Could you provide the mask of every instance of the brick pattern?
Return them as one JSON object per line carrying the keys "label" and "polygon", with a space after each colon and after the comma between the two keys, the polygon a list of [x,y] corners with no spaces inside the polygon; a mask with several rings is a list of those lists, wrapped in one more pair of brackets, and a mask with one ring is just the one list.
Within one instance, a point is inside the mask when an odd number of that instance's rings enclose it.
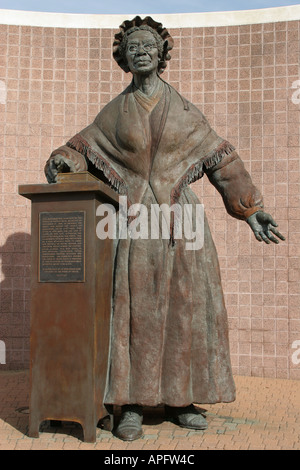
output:
{"label": "brick pattern", "polygon": [[[266,210],[274,216],[287,240],[277,246],[259,244],[246,224],[227,216],[220,196],[205,178],[192,187],[204,203],[219,256],[229,320],[233,372],[245,375],[300,379],[300,366],[291,362],[293,341],[300,340],[299,296],[299,106],[292,101],[294,81],[299,80],[299,21],[255,25],[209,28],[186,28],[170,30],[176,42],[164,78],[201,109],[217,132],[235,145],[255,183],[263,191]],[[27,367],[29,359],[30,231],[30,204],[18,195],[18,184],[44,182],[43,165],[51,152],[92,121],[102,107],[125,88],[130,79],[111,58],[111,47],[114,31],[109,29],[72,29],[1,25],[0,30],[0,132],[1,146],[0,169],[1,216],[0,221],[0,254],[2,267],[0,276],[0,339],[6,342],[6,365],[0,365],[1,369]]]}
{"label": "brick pattern", "polygon": [[[112,452],[118,450],[125,450],[128,457],[131,451],[141,450],[158,451],[181,451],[194,453],[200,450],[299,450],[300,441],[299,430],[300,419],[299,408],[299,381],[268,378],[236,376],[237,400],[233,403],[228,404],[204,405],[199,408],[206,418],[209,427],[204,431],[196,431],[179,427],[165,418],[163,408],[144,409],[143,432],[142,438],[132,442],[124,442],[113,436],[111,432],[105,429],[97,428],[96,443],[83,443],[83,433],[80,424],[72,422],[63,422],[61,427],[51,427],[49,421],[41,422],[39,439],[28,437],[29,413],[28,406],[29,384],[28,372],[0,372],[0,450],[99,450]],[[118,420],[118,410],[116,409],[116,423]]]}

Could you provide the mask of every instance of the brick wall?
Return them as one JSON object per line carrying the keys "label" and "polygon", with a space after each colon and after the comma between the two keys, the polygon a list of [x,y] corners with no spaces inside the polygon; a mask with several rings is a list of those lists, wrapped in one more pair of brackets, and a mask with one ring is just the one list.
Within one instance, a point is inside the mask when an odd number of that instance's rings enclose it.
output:
{"label": "brick wall", "polygon": [[[300,340],[299,227],[299,109],[295,81],[299,80],[299,20],[251,25],[169,29],[175,41],[172,57],[163,78],[201,109],[217,132],[235,145],[255,183],[263,191],[266,210],[274,216],[287,240],[279,245],[263,245],[256,241],[247,224],[236,220],[227,215],[220,196],[205,178],[192,186],[205,206],[218,252],[229,319],[232,365],[235,374],[300,379],[300,365],[294,364],[292,358],[294,341]],[[0,254],[1,260],[0,289],[0,338],[6,345],[6,365],[0,365],[0,369],[28,368],[29,362],[30,232],[30,203],[18,195],[18,184],[45,182],[43,171],[44,163],[51,152],[92,121],[102,107],[125,88],[130,80],[110,57],[114,29],[87,29],[1,25],[0,30],[0,153]]]}

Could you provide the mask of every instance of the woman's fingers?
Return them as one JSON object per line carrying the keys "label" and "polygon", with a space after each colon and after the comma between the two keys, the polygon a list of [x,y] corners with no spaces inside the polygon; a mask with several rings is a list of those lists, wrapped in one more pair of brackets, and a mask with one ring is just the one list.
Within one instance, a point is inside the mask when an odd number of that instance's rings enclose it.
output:
{"label": "woman's fingers", "polygon": [[268,244],[269,244],[271,240],[273,243],[278,244],[279,242],[279,240],[273,235],[275,235],[282,240],[285,240],[285,237],[275,228],[271,226],[270,226],[265,230],[259,232],[259,233],[262,239]]}
{"label": "woman's fingers", "polygon": [[56,182],[57,174],[57,168],[55,163],[52,159],[51,161],[50,159],[48,172],[51,182]]}
{"label": "woman's fingers", "polygon": [[272,235],[272,234],[270,230],[267,230],[266,234],[268,238],[268,239],[277,244],[280,242]]}
{"label": "woman's fingers", "polygon": [[260,242],[262,242],[262,239],[260,235],[259,236],[259,232],[255,231],[253,231],[254,234],[256,239]]}
{"label": "woman's fingers", "polygon": [[269,221],[268,221],[272,226],[277,227],[278,225],[270,214],[269,215]]}
{"label": "woman's fingers", "polygon": [[264,242],[268,244],[270,244],[270,241],[267,236],[264,232],[265,231],[260,231],[259,234]]}
{"label": "woman's fingers", "polygon": [[270,231],[272,231],[276,236],[282,240],[285,240],[285,237],[276,229],[272,227],[270,227]]}
{"label": "woman's fingers", "polygon": [[253,231],[255,236],[258,241],[263,241],[267,244],[270,244],[270,241],[278,245],[279,241],[276,237],[282,240],[285,240],[285,238],[277,229],[278,224],[275,221],[271,215],[263,212],[258,212],[253,215],[253,220],[251,215],[247,220]]}

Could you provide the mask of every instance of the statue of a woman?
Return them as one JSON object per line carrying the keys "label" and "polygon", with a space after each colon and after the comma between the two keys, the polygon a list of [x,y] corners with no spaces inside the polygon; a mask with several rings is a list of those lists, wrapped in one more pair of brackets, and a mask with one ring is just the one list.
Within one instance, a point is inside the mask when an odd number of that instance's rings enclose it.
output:
{"label": "statue of a woman", "polygon": [[[179,425],[194,429],[205,429],[208,423],[192,404],[227,402],[235,401],[235,388],[231,370],[228,337],[227,316],[224,303],[217,255],[207,222],[204,217],[204,244],[200,250],[185,250],[185,239],[174,239],[174,220],[170,227],[170,239],[120,239],[116,250],[115,263],[110,370],[105,403],[122,406],[122,416],[116,431],[118,437],[125,440],[134,440],[142,435],[142,407],[164,404],[168,413]],[[45,167],[46,176],[50,184],[56,182],[57,172],[87,170],[99,177],[120,194],[127,196],[129,205],[140,203],[149,208],[154,204],[198,205],[199,201],[188,185],[205,175],[221,194],[229,214],[248,223],[259,241],[279,243],[277,238],[284,239],[271,216],[264,212],[262,199],[233,146],[214,132],[201,112],[159,77],[170,57],[173,41],[166,29],[149,17],[143,19],[137,17],[122,24],[114,42],[114,57],[123,70],[133,75],[132,83],[97,115],[94,122],[52,153]]]}

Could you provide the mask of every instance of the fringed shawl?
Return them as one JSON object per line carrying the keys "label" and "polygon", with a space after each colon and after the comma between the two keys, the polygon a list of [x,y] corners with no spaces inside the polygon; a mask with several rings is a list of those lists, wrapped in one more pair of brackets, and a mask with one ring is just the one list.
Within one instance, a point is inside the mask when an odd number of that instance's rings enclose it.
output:
{"label": "fringed shawl", "polygon": [[128,197],[128,204],[142,203],[143,196],[149,183],[159,204],[167,203],[171,205],[177,202],[183,189],[203,176],[204,172],[221,161],[224,156],[229,154],[235,149],[231,144],[218,136],[208,123],[202,113],[165,82],[163,82],[164,93],[152,111],[148,113],[148,125],[142,117],[140,106],[134,95],[134,89],[131,84],[126,90],[107,105],[98,115],[92,124],[68,141],[67,146],[79,152],[98,169],[103,173],[115,191]]}

